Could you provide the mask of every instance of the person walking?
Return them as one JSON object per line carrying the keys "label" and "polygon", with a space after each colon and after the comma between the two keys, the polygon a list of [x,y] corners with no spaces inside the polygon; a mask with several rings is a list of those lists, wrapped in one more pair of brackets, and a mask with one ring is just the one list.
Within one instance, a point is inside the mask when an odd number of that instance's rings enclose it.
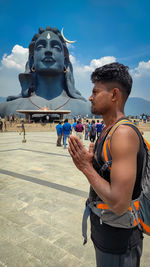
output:
{"label": "person walking", "polygon": [[0,118],[0,130],[2,133],[3,129],[3,122],[1,116]]}
{"label": "person walking", "polygon": [[98,119],[96,124],[97,134],[97,139],[99,137],[103,127],[103,124],[99,122],[99,121]]}
{"label": "person walking", "polygon": [[65,119],[63,126],[63,131],[64,145],[64,149],[66,149],[66,142],[70,135],[72,131],[72,129],[71,125],[68,121],[68,119]]}
{"label": "person walking", "polygon": [[87,140],[88,140],[88,136],[89,128],[89,121],[87,119],[86,122],[84,125],[85,132],[85,136],[84,139]]}
{"label": "person walking", "polygon": [[[127,228],[125,228],[125,219],[128,214],[132,200],[136,200],[139,196],[141,192],[141,181],[144,155],[145,149],[136,131],[136,126],[133,124],[123,124],[124,119],[126,119],[124,112],[124,107],[132,88],[132,78],[129,73],[128,68],[122,64],[116,62],[99,67],[92,73],[91,78],[94,85],[92,93],[90,97],[92,114],[102,115],[104,122],[106,126],[103,130],[95,145],[91,143],[88,151],[76,137],[71,136],[69,140],[69,152],[75,165],[86,177],[90,184],[90,190],[89,197],[86,203],[88,212],[90,213],[91,229],[91,238],[93,242],[95,250],[97,267],[136,267],[140,266],[140,260],[142,252],[143,235],[137,224],[132,228],[130,222]],[[104,152],[107,155],[103,145],[107,143],[110,145],[112,161],[105,163],[104,158]],[[101,203],[98,210],[94,203]],[[103,215],[111,214],[110,220]],[[100,215],[94,211],[100,210]],[[114,132],[109,139],[112,130]]]}
{"label": "person walking", "polygon": [[90,131],[90,141],[93,142],[95,141],[97,130],[95,123],[95,120],[92,120]]}
{"label": "person walking", "polygon": [[25,135],[25,131],[24,120],[21,120],[21,123],[19,135],[21,135],[23,132],[24,137]]}
{"label": "person walking", "polygon": [[72,131],[75,136],[76,131],[75,130],[77,123],[77,122],[74,118],[74,123],[72,125]]}
{"label": "person walking", "polygon": [[84,128],[81,122],[81,120],[80,120],[76,122],[78,123],[77,124],[75,128],[76,134],[76,135],[81,141],[82,143],[83,141],[83,134]]}
{"label": "person walking", "polygon": [[56,125],[57,137],[57,141],[56,145],[59,146],[61,146],[62,135],[63,131],[63,126],[61,125],[62,123],[60,120],[59,124]]}
{"label": "person walking", "polygon": [[146,123],[146,115],[144,113],[143,118],[143,122]]}

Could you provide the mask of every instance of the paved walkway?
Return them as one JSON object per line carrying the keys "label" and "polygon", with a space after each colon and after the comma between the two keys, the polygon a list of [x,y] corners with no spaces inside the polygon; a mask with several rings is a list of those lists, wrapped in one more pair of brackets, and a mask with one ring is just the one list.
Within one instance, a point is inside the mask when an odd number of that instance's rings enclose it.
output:
{"label": "paved walkway", "polygon": [[[65,150],[61,147],[56,147],[56,134],[53,132],[29,132],[26,137],[27,142],[22,144],[22,137],[16,133],[7,132],[5,133],[0,133],[0,267],[60,267],[91,267],[95,266],[95,261],[93,245],[89,238],[86,246],[82,246],[81,224],[85,201],[88,194],[89,185],[82,173],[75,168],[67,150]],[[150,267],[150,238],[146,237],[144,240],[144,250],[141,267]],[[150,142],[150,132],[146,132],[146,135]],[[88,141],[84,144],[88,147]]]}

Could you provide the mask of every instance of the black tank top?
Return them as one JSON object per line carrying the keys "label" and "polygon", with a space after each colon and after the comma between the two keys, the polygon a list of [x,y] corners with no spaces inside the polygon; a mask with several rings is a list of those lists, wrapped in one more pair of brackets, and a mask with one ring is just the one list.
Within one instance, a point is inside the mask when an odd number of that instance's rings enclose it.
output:
{"label": "black tank top", "polygon": [[[126,252],[127,248],[130,248],[136,245],[141,238],[143,238],[143,236],[140,230],[136,227],[132,229],[126,229],[114,227],[104,224],[105,223],[100,224],[100,220],[98,216],[91,212],[91,217],[90,215],[91,223],[91,238],[94,243],[101,251],[114,254],[121,254]],[[93,162],[93,166],[96,171],[106,180],[110,183],[110,174],[109,170],[104,171],[102,175],[102,173],[100,173],[100,168],[104,165],[104,161],[102,157],[102,151],[104,142],[108,132],[107,133],[101,140],[101,137],[98,139],[95,145],[95,150],[97,154],[98,163],[94,158]],[[144,153],[144,148],[142,143],[140,140],[140,148],[137,157],[137,171],[136,180],[133,192],[132,199],[135,199],[139,197],[141,190],[141,185],[142,165]],[[96,201],[100,199],[91,186],[90,189],[89,199],[92,201]],[[135,127],[131,125],[128,125],[133,128],[137,131]]]}

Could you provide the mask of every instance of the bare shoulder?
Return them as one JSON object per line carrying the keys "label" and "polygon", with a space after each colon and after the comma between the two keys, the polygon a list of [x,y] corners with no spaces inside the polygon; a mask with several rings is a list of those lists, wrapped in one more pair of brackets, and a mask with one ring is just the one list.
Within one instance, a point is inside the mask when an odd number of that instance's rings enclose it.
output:
{"label": "bare shoulder", "polygon": [[117,137],[119,136],[124,137],[131,138],[139,140],[139,138],[136,132],[131,126],[127,125],[120,125],[116,130],[113,135],[113,136],[117,136]]}
{"label": "bare shoulder", "polygon": [[131,127],[127,125],[120,125],[116,130],[113,135],[112,138],[111,142],[111,146],[112,150],[116,150],[121,152],[122,150],[122,153],[127,152],[138,152],[139,150],[140,145],[140,141],[138,136],[135,130]]}

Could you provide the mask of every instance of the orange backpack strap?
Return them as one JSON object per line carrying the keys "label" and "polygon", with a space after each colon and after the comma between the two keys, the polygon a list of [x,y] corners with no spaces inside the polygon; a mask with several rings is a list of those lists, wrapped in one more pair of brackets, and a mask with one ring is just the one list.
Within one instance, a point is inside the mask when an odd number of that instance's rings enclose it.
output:
{"label": "orange backpack strap", "polygon": [[146,144],[149,151],[150,151],[150,143],[144,138],[143,137],[145,144]]}
{"label": "orange backpack strap", "polygon": [[[119,125],[124,124],[129,122],[128,120],[124,119],[120,121],[115,124],[111,129],[106,138],[104,142],[103,149],[103,154],[105,162],[109,162],[112,161],[112,157],[110,145],[111,140],[112,136],[115,131],[119,126]],[[109,169],[111,169],[110,166]]]}
{"label": "orange backpack strap", "polygon": [[[129,125],[134,126],[135,129],[139,137],[143,139],[149,150],[150,150],[150,144],[142,137],[142,133],[137,126],[133,123],[126,119],[122,119],[124,120],[121,120],[114,125],[111,129],[106,138],[104,142],[103,149],[103,154],[105,162],[109,162],[112,161],[111,147],[110,146],[111,141],[113,134],[117,128],[121,125]],[[111,169],[111,167],[108,168]]]}

